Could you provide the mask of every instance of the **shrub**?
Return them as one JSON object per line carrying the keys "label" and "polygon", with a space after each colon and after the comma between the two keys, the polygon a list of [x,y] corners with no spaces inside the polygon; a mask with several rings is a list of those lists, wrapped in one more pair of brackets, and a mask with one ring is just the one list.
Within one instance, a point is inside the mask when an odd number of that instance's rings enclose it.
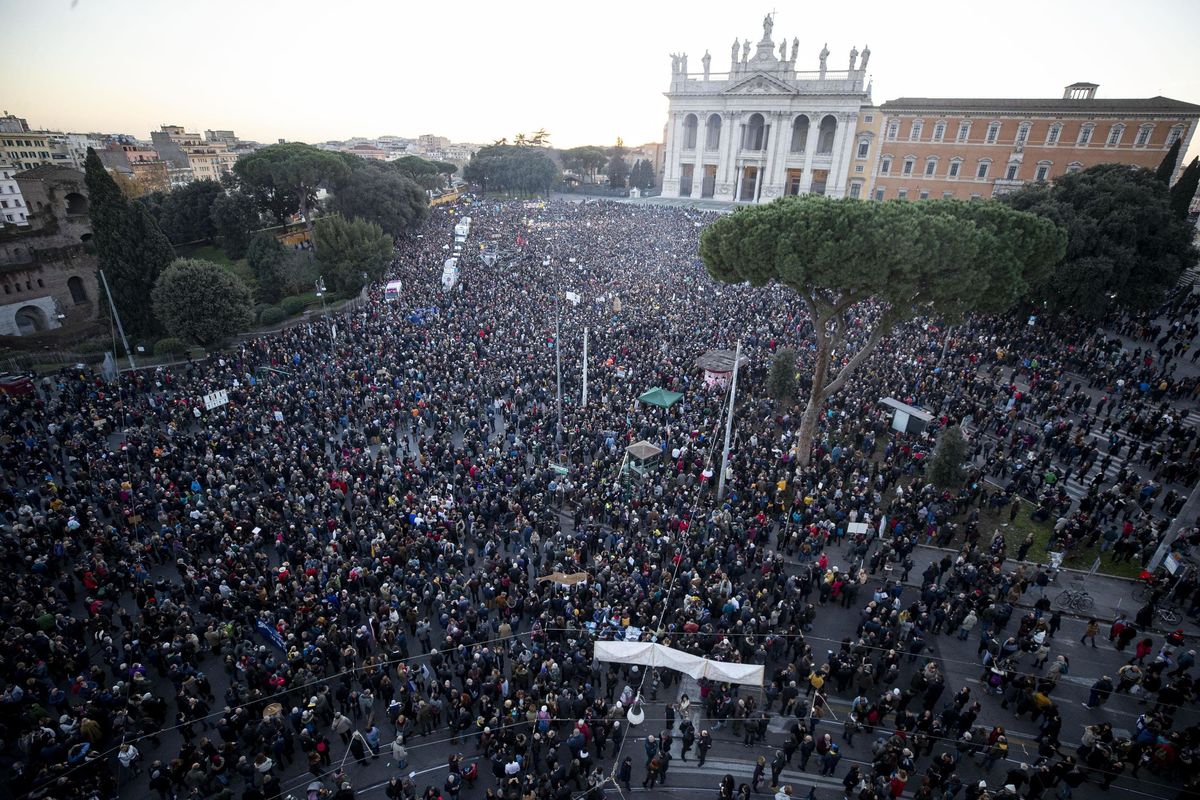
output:
{"label": "shrub", "polygon": [[81,354],[88,354],[103,353],[112,349],[113,345],[111,338],[107,337],[99,338],[89,339],[78,344],[73,348],[75,352]]}
{"label": "shrub", "polygon": [[153,351],[156,356],[169,356],[183,353],[187,351],[187,346],[184,341],[176,337],[167,337],[158,341],[154,346]]}
{"label": "shrub", "polygon": [[299,313],[306,307],[307,303],[306,299],[301,296],[290,296],[285,298],[281,301],[280,306],[285,315],[289,316],[293,316]]}
{"label": "shrub", "polygon": [[287,315],[283,309],[278,306],[265,306],[259,316],[259,321],[261,325],[274,325],[279,323],[285,319]]}

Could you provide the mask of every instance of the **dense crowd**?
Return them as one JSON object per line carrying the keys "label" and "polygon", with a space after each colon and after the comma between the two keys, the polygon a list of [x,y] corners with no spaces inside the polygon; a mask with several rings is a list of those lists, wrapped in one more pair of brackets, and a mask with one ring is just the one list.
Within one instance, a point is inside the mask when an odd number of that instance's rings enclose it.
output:
{"label": "dense crowd", "polygon": [[[801,380],[811,364],[810,322],[786,289],[714,285],[696,257],[705,212],[623,204],[482,201],[436,211],[420,235],[398,243],[391,277],[404,282],[403,298],[335,319],[305,322],[198,362],[125,374],[111,385],[89,370],[65,370],[43,381],[37,396],[2,400],[3,559],[0,733],[13,797],[109,798],[146,784],[157,797],[355,797],[355,770],[383,755],[400,767],[383,791],[390,798],[453,799],[480,779],[489,798],[559,799],[666,781],[672,760],[704,757],[726,725],[748,746],[767,749],[749,786],[726,775],[718,790],[724,800],[780,786],[783,769],[817,765],[853,798],[1036,798],[1149,774],[1195,795],[1200,728],[1184,721],[1195,695],[1194,650],[1149,632],[1164,589],[1105,633],[1133,657],[1127,670],[1092,687],[1094,705],[1127,691],[1153,702],[1131,732],[1090,726],[1077,749],[1063,750],[1058,684],[1070,665],[1051,649],[1062,618],[1038,592],[1053,575],[1030,562],[1047,558],[994,532],[1026,502],[1053,524],[1055,550],[1098,545],[1144,564],[1200,474],[1200,445],[1182,413],[1200,394],[1193,371],[1200,304],[1182,292],[1156,314],[1115,321],[1133,345],[1083,323],[981,317],[948,331],[929,320],[896,328],[823,411],[809,464],[800,467],[794,441],[800,407],[770,400],[761,389],[777,348],[797,347]],[[591,642],[631,634],[714,659],[766,665],[764,690],[702,682],[690,709],[676,705],[678,673],[593,661]],[[746,355],[725,498],[716,493],[728,393],[693,365],[697,355],[738,342]],[[960,422],[971,434],[973,468],[959,492],[936,491],[921,475],[937,429]],[[979,685],[949,686],[927,646],[934,636],[978,639]],[[991,696],[1038,727],[1038,752],[1021,764],[985,708]],[[428,786],[405,776],[423,747],[446,741],[464,748]],[[439,283],[453,220],[466,212],[474,219],[455,289]],[[919,437],[896,434],[881,396],[931,409],[935,422]],[[815,618],[835,606],[860,613],[839,642],[809,641]],[[645,477],[631,471],[625,448],[642,440],[663,450]],[[1170,585],[1171,601],[1195,615],[1200,598],[1195,577]],[[922,572],[914,571],[914,550],[930,543],[952,548]],[[683,393],[669,409],[636,401],[654,386]],[[866,306],[850,321],[849,344],[865,341],[874,312]],[[838,764],[858,734],[873,744],[866,760]],[[829,697],[854,698],[841,723],[826,720]],[[632,731],[626,713],[644,700],[654,713]],[[588,329],[588,403],[581,403],[584,328]],[[230,403],[207,411],[199,398],[225,388]],[[1078,503],[1065,493],[1069,478],[1089,485]],[[767,733],[772,713],[789,720],[784,734]],[[560,427],[555,350],[562,347]],[[580,584],[543,578],[587,572]]]}

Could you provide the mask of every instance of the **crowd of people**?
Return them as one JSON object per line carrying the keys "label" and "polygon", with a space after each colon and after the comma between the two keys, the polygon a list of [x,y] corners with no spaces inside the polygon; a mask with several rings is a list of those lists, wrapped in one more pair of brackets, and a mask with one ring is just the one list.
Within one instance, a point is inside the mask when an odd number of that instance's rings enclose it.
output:
{"label": "crowd of people", "polygon": [[[790,767],[841,780],[847,798],[1039,798],[1146,776],[1195,796],[1200,728],[1186,720],[1195,696],[1194,651],[1151,633],[1151,617],[1166,588],[1110,631],[1113,644],[1154,643],[1087,699],[1132,692],[1154,704],[1127,733],[1102,724],[1066,734],[1058,707],[1067,658],[1050,650],[1062,619],[1039,594],[1050,572],[1027,562],[1047,558],[997,532],[1004,516],[1030,512],[1053,521],[1056,549],[1099,546],[1144,564],[1200,473],[1200,445],[1185,412],[1200,390],[1192,370],[1200,303],[1181,292],[1155,314],[1114,321],[1127,340],[1074,321],[977,318],[947,332],[931,320],[897,327],[826,407],[806,466],[794,446],[800,408],[761,391],[776,350],[796,347],[801,383],[811,363],[810,322],[785,288],[715,285],[696,256],[706,212],[629,204],[480,200],[435,210],[420,234],[399,242],[390,276],[404,291],[335,320],[316,318],[196,362],[124,373],[114,384],[83,368],[46,377],[35,396],[0,400],[0,504],[8,579],[1,593],[0,723],[7,792],[17,798],[115,798],[140,785],[165,798],[356,797],[356,772],[383,756],[397,767],[386,797],[455,800],[479,779],[490,798],[559,800],[666,782],[672,761],[703,760],[727,726],[742,744],[765,751],[749,784],[720,780],[722,800],[771,789],[798,799],[808,789],[780,783]],[[638,636],[718,660],[766,665],[763,690],[702,681],[690,708],[676,701],[678,673],[593,660],[595,639]],[[716,490],[729,392],[693,364],[705,350],[734,348],[746,354],[724,498]],[[971,434],[973,468],[958,492],[933,489],[922,475],[937,430],[958,423]],[[928,646],[935,636],[978,639],[979,684],[951,687]],[[935,422],[920,436],[897,435],[878,399],[888,395],[932,411]],[[1001,709],[1037,724],[1037,755],[1010,758]],[[439,282],[455,218],[473,217],[454,290]],[[828,646],[811,629],[837,608],[857,610],[859,620]],[[456,751],[429,785],[406,776],[435,744]],[[625,448],[643,440],[662,450],[659,464],[633,472]],[[1195,615],[1200,596],[1194,576],[1170,585],[1171,600]],[[927,543],[950,548],[930,568],[915,572],[913,553]],[[636,400],[655,386],[683,394],[667,409]],[[872,309],[860,309],[847,335],[851,346],[866,339]],[[222,388],[230,402],[208,410],[199,398]],[[1089,487],[1076,503],[1064,488],[1071,477]],[[828,711],[839,697],[850,709],[835,726]],[[653,712],[635,729],[627,717],[633,706]],[[843,759],[858,734],[871,751]],[[580,363],[587,329],[587,405]],[[787,720],[783,734],[767,731],[773,714]],[[585,572],[582,583],[547,578]]]}

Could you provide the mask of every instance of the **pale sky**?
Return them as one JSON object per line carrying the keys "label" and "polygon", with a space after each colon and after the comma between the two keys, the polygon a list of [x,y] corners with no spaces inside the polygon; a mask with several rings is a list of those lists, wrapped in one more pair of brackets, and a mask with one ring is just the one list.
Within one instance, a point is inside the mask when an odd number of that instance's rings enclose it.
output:
{"label": "pale sky", "polygon": [[[544,126],[556,147],[612,143],[618,135],[633,145],[661,139],[672,52],[688,52],[690,70],[699,72],[706,47],[713,54],[712,71],[725,72],[734,37],[758,40],[772,0],[759,3],[659,0],[583,4],[572,0],[417,2],[410,0],[236,0],[0,0],[0,109],[27,118],[33,128],[129,133],[144,139],[161,124],[183,124],[188,130],[233,129],[241,137],[270,143],[279,138],[311,142],[355,136],[439,134],[456,141],[485,142]],[[1065,85],[1079,80],[1099,83],[1098,98],[1165,96],[1200,104],[1200,0],[1061,0],[1007,5],[966,0],[810,2],[783,3],[775,18],[774,38],[800,39],[799,69],[815,69],[822,44],[829,42],[829,69],[844,69],[850,47],[870,44],[875,103],[902,96],[1059,97]]]}

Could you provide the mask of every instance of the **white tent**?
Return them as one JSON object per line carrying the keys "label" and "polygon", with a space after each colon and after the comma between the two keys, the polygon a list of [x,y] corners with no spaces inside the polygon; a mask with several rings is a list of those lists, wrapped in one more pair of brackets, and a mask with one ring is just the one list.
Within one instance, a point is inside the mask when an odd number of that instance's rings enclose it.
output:
{"label": "white tent", "polygon": [[598,661],[602,661],[670,668],[682,672],[696,679],[705,678],[717,681],[762,687],[764,680],[764,667],[760,665],[715,661],[662,645],[646,642],[597,641],[594,645],[594,656]]}

